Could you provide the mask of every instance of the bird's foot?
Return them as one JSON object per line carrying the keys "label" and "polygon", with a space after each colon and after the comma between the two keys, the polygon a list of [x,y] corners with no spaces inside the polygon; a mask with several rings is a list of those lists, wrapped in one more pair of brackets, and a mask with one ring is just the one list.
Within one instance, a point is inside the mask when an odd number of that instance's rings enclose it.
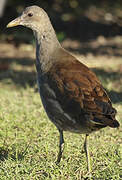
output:
{"label": "bird's foot", "polygon": [[59,164],[61,160],[63,151],[64,149],[64,143],[62,143],[60,147],[59,145],[59,150],[58,157],[56,163],[57,164]]}

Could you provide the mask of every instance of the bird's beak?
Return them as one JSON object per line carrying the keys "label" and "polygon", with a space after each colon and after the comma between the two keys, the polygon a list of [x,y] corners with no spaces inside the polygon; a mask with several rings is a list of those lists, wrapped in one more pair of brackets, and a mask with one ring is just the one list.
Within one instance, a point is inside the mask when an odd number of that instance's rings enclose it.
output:
{"label": "bird's beak", "polygon": [[21,25],[21,17],[19,17],[15,19],[9,23],[8,22],[7,28],[16,26]]}

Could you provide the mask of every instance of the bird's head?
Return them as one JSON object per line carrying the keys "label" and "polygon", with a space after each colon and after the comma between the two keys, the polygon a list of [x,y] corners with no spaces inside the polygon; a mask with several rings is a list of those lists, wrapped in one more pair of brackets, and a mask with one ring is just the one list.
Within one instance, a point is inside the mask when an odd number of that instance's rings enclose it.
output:
{"label": "bird's head", "polygon": [[29,7],[28,7],[22,12],[21,16],[20,16],[12,21],[6,26],[9,27],[7,28],[16,26],[21,25],[27,27],[33,30],[34,31],[44,31],[46,27],[48,27],[50,22],[48,16],[45,11],[41,8],[37,6],[31,6]]}

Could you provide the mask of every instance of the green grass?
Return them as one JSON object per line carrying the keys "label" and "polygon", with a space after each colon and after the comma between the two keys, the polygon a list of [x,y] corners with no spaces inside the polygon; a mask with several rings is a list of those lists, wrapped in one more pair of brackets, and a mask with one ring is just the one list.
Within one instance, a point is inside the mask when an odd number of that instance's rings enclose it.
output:
{"label": "green grass", "polygon": [[[83,150],[84,135],[74,134],[67,132],[64,133],[65,141],[65,148],[62,161],[58,166],[55,162],[58,152],[59,135],[57,130],[53,124],[49,121],[43,108],[41,102],[39,95],[37,91],[35,71],[33,67],[33,63],[29,63],[29,60],[24,64],[22,60],[16,60],[11,61],[10,69],[8,71],[0,73],[0,149],[0,180],[12,180],[10,179],[24,180],[37,179],[46,180],[50,179],[55,180],[78,180],[87,178],[86,161],[85,154]],[[122,174],[120,174],[120,145],[121,141],[120,136],[120,129],[106,128],[94,133],[90,137],[90,150],[92,165],[92,173],[93,179],[107,179],[118,180],[122,178]],[[121,72],[118,71],[118,63],[115,68],[114,60],[110,61],[111,69],[106,69],[95,57],[91,64],[91,67],[97,63],[97,69],[93,69],[97,74],[103,83],[106,89],[110,94],[114,103],[114,107],[119,111],[117,117],[120,122],[122,115],[122,105],[121,100],[122,98],[120,78],[121,80]]]}

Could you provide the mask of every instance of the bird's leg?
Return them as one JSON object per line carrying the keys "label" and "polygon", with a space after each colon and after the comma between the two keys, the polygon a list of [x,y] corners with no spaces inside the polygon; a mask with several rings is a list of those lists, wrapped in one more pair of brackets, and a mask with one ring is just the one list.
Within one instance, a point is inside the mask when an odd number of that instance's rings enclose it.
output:
{"label": "bird's leg", "polygon": [[59,147],[59,151],[57,161],[56,163],[58,164],[60,162],[64,148],[64,144],[63,131],[59,130],[60,136]]}
{"label": "bird's leg", "polygon": [[90,160],[89,147],[89,136],[90,135],[86,134],[84,145],[84,149],[86,154],[87,162],[87,169],[89,173],[90,177],[91,175],[91,169]]}

